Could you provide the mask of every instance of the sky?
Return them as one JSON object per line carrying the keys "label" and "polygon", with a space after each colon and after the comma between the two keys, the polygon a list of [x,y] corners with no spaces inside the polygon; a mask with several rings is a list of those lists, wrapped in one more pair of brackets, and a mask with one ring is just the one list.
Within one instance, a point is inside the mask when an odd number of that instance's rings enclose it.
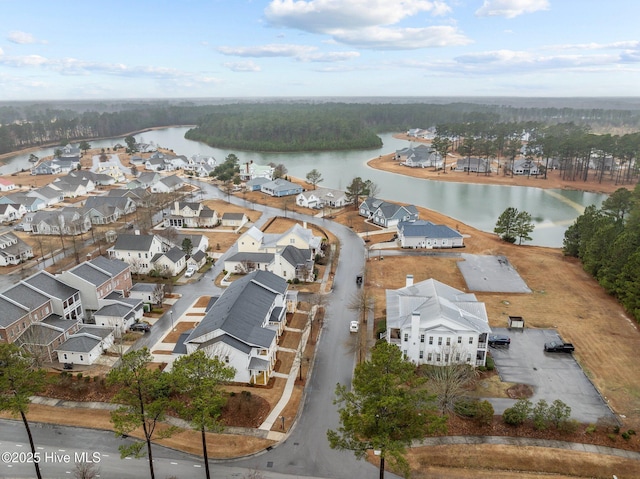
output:
{"label": "sky", "polygon": [[0,0],[0,101],[39,100],[173,98],[352,97],[514,96],[521,97],[640,97],[640,0],[153,0]]}

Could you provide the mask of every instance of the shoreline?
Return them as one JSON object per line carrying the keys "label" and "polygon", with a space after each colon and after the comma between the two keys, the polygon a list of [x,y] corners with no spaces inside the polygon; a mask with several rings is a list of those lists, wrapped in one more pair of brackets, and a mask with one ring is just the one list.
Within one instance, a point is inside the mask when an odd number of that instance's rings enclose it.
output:
{"label": "shoreline", "polygon": [[[551,170],[546,177],[530,177],[519,175],[512,176],[495,174],[489,175],[451,171],[435,171],[430,168],[414,168],[403,166],[397,161],[393,160],[395,153],[389,153],[367,161],[366,165],[371,168],[391,173],[425,180],[464,183],[487,184],[507,186],[520,186],[547,189],[573,190],[601,194],[610,194],[621,188],[633,190],[637,184],[614,184],[613,181],[607,180],[600,183],[593,181],[568,181],[560,178],[561,170]],[[429,144],[431,141],[410,137],[404,134],[394,134],[394,138],[418,143]],[[453,164],[460,157],[456,155],[447,159],[447,165]],[[507,159],[499,165],[506,164]]]}

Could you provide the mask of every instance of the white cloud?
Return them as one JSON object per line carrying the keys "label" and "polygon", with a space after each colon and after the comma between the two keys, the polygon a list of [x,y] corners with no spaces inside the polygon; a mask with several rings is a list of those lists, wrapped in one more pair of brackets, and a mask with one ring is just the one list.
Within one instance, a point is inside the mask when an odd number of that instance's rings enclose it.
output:
{"label": "white cloud", "polygon": [[11,31],[7,37],[7,40],[13,43],[21,44],[47,43],[42,41],[38,41],[33,35],[25,32],[19,31]]}
{"label": "white cloud", "polygon": [[246,57],[296,57],[316,51],[317,47],[291,44],[268,44],[264,45],[243,47],[234,47],[224,46],[217,48],[217,51],[226,55]]}
{"label": "white cloud", "polygon": [[243,62],[229,62],[223,63],[223,66],[233,71],[238,72],[258,72],[262,69],[252,61],[245,61]]}
{"label": "white cloud", "polygon": [[422,28],[396,28],[372,27],[355,31],[342,31],[334,33],[334,37],[338,42],[369,49],[396,50],[409,50],[430,47],[459,46],[471,43],[470,39],[459,32],[453,26],[433,26]]}
{"label": "white cloud", "polygon": [[621,42],[603,43],[598,43],[594,42],[581,44],[572,44],[550,45],[544,48],[546,49],[561,50],[593,50],[616,49],[636,49],[640,47],[640,41],[619,41]]}
{"label": "white cloud", "polygon": [[299,60],[303,61],[316,62],[338,62],[347,61],[356,58],[360,56],[360,52],[351,51],[346,52],[338,52],[318,53],[314,53],[306,55],[299,57]]}
{"label": "white cloud", "polygon": [[444,15],[452,11],[445,1],[409,0],[398,2],[386,0],[354,0],[347,2],[343,0],[313,0],[309,1],[273,0],[265,10],[265,16],[271,25],[297,29],[307,32],[329,35],[337,42],[372,49],[413,49],[438,46],[464,45],[471,41],[451,26],[435,26],[416,28],[406,28],[394,26],[403,20],[425,12],[435,16]]}
{"label": "white cloud", "polygon": [[265,10],[265,16],[272,25],[292,28],[315,33],[327,33],[335,29],[358,28],[380,25],[388,25],[397,23],[407,17],[413,16],[422,12],[430,12],[435,15],[442,15],[451,11],[444,1],[412,0],[406,0],[401,2],[385,0],[317,0],[304,1],[284,0],[272,0]]}
{"label": "white cloud", "polygon": [[542,10],[548,10],[550,5],[548,0],[484,0],[483,5],[475,12],[477,16],[503,16],[507,18],[513,18],[523,14],[531,13]]}

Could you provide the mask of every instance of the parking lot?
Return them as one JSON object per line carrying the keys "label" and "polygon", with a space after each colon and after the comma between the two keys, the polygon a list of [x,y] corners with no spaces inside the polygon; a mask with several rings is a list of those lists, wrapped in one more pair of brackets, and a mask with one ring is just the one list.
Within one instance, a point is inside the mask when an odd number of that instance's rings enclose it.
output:
{"label": "parking lot", "polygon": [[[511,330],[504,328],[493,328],[493,334],[505,334],[511,338],[510,346],[489,348],[502,381],[526,384],[532,386],[534,394],[530,399],[534,404],[542,398],[550,404],[558,398],[571,407],[571,417],[581,422],[594,423],[600,418],[614,416],[602,397],[587,377],[572,354],[560,353],[545,353],[543,349],[544,343],[559,339],[555,330],[537,330],[533,329]],[[501,413],[516,401],[508,399],[491,400],[497,415]]]}

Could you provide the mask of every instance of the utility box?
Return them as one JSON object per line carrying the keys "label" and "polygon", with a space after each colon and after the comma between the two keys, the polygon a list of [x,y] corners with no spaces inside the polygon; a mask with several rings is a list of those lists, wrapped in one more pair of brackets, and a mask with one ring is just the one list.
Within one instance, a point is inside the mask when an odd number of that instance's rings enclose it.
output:
{"label": "utility box", "polygon": [[519,316],[510,316],[508,317],[509,327],[511,329],[524,329],[524,318]]}

